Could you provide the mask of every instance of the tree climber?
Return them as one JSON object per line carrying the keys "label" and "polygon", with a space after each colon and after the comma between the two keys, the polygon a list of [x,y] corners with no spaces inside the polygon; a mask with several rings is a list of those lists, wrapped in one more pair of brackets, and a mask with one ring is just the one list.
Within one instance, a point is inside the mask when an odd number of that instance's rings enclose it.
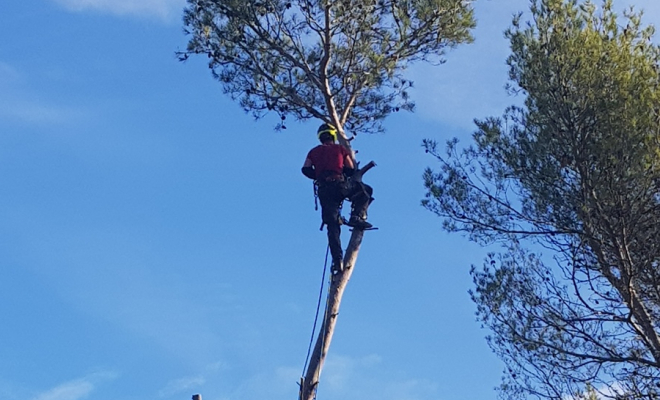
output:
{"label": "tree climber", "polygon": [[337,132],[335,127],[329,124],[322,124],[318,129],[317,134],[321,144],[310,150],[302,168],[302,173],[307,177],[316,181],[322,213],[322,221],[327,227],[328,241],[332,258],[332,272],[335,274],[343,270],[343,253],[340,237],[340,226],[343,222],[340,214],[340,210],[343,200],[347,198],[351,201],[351,213],[350,218],[346,224],[357,229],[368,229],[373,227],[367,220],[367,209],[372,200],[373,189],[368,185],[355,181],[350,178],[355,172],[355,166],[350,153],[344,146],[335,143],[337,139]]}

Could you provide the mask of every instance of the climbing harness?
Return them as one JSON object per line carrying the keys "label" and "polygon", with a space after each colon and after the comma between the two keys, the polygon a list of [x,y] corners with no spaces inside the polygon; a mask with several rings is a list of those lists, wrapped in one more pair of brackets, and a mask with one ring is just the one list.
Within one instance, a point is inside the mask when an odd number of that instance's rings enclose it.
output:
{"label": "climbing harness", "polygon": [[[313,180],[313,190],[315,207],[315,211],[318,211],[319,207],[319,198],[318,194],[319,184],[317,180]],[[339,221],[338,221],[340,225],[347,225],[347,219],[341,215],[341,211],[343,207],[343,201],[339,203],[338,209]],[[319,231],[323,231],[325,224],[326,223],[322,220]]]}

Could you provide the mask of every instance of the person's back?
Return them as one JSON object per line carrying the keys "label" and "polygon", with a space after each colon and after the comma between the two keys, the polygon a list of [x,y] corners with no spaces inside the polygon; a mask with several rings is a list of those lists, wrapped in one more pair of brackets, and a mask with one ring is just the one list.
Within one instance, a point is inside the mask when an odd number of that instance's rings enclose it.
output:
{"label": "person's back", "polygon": [[315,171],[315,180],[320,181],[329,178],[335,179],[341,177],[344,172],[345,159],[348,155],[348,151],[341,145],[333,143],[324,143],[313,148],[309,153],[307,157],[311,162]]}

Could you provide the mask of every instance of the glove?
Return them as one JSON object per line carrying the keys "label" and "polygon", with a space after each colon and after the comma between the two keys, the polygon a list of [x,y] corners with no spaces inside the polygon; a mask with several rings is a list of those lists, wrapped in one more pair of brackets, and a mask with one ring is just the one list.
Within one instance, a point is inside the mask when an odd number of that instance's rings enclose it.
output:
{"label": "glove", "polygon": [[315,180],[316,178],[316,176],[315,171],[313,167],[302,167],[302,169],[301,170],[304,175],[310,179]]}
{"label": "glove", "polygon": [[355,171],[355,169],[344,166],[343,169],[343,173],[346,177],[350,177],[350,176],[354,175]]}

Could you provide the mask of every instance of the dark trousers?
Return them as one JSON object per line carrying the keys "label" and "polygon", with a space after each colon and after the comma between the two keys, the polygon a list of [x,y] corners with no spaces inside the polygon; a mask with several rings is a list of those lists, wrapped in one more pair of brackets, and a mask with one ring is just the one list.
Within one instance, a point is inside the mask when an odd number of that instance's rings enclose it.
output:
{"label": "dark trousers", "polygon": [[357,217],[366,219],[367,214],[367,210],[372,198],[373,189],[369,186],[360,182],[353,182],[349,181],[341,181],[319,182],[318,195],[322,211],[322,220],[325,224],[327,228],[328,241],[333,261],[337,261],[343,259],[343,253],[340,236],[341,232],[340,208],[344,199],[348,198],[351,202],[351,217]]}

